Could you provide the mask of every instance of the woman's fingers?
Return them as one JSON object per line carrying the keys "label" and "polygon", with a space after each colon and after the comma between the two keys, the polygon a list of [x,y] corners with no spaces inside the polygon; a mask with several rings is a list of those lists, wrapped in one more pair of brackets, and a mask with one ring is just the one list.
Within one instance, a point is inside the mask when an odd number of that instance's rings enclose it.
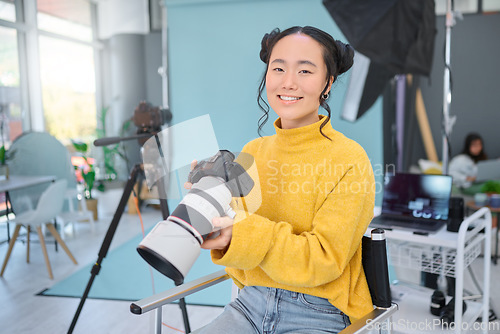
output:
{"label": "woman's fingers", "polygon": [[191,170],[193,170],[197,164],[197,160],[193,160],[191,163]]}
{"label": "woman's fingers", "polygon": [[[187,189],[191,189],[192,185],[192,183],[190,182],[185,182],[184,184],[184,188]],[[196,167],[197,163],[197,160],[193,160],[190,165],[191,170],[192,170]]]}
{"label": "woman's fingers", "polygon": [[214,227],[214,230],[218,230],[223,229],[227,227],[232,226],[234,222],[234,220],[228,216],[223,216],[225,217],[217,217],[213,218],[212,223]]}
{"label": "woman's fingers", "polygon": [[201,248],[206,249],[224,249],[230,244],[232,236],[232,226],[220,230],[220,234],[216,238],[210,239],[208,239],[202,243]]}
{"label": "woman's fingers", "polygon": [[200,246],[204,249],[224,249],[230,244],[232,237],[232,227],[234,220],[227,216],[222,217],[217,217],[212,220],[212,223],[214,227],[214,231],[219,231],[220,233],[218,236],[212,239],[208,239]]}

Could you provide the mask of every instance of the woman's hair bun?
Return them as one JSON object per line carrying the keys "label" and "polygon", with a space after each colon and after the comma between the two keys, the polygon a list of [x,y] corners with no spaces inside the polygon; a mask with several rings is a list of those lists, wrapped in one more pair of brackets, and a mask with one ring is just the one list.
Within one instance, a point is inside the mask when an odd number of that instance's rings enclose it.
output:
{"label": "woman's hair bun", "polygon": [[276,37],[280,32],[281,31],[277,28],[276,28],[269,33],[266,33],[262,39],[261,43],[260,58],[263,62],[267,64],[270,54],[269,56],[269,51],[273,44],[274,44],[274,40]]}
{"label": "woman's hair bun", "polygon": [[338,54],[338,69],[339,75],[347,71],[352,67],[354,60],[354,50],[349,44],[345,44],[342,42],[338,40],[335,41],[335,42],[337,46]]}

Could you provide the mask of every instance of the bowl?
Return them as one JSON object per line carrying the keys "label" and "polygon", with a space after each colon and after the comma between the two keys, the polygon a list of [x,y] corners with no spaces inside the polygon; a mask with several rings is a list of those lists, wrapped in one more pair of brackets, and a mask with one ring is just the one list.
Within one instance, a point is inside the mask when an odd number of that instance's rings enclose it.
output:
{"label": "bowl", "polygon": [[491,194],[489,198],[489,206],[493,208],[500,208],[500,194]]}
{"label": "bowl", "polygon": [[488,195],[484,193],[478,193],[474,195],[474,199],[475,205],[480,207],[482,206],[486,206],[488,202]]}

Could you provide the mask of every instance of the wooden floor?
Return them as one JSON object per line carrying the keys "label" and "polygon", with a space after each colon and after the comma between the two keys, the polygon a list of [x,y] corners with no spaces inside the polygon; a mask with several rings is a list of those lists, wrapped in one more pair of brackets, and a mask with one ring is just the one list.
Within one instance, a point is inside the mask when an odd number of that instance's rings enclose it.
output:
{"label": "wooden floor", "polygon": [[[66,333],[81,299],[37,296],[37,293],[70,275],[79,269],[97,259],[97,255],[112,218],[113,211],[104,214],[96,225],[96,232],[92,234],[88,225],[84,223],[77,224],[74,233],[69,229],[65,239],[69,248],[78,261],[78,265],[74,265],[63,251],[55,252],[53,244],[48,245],[48,252],[54,274],[54,280],[49,279],[39,243],[33,243],[31,249],[31,263],[26,263],[26,245],[22,242],[17,242],[5,272],[4,277],[0,278],[0,333],[26,333],[49,334]],[[129,312],[129,302],[87,299],[74,331],[75,334],[134,333],[154,333],[154,314],[138,316]],[[141,232],[140,222],[137,215],[124,214],[121,219],[111,245],[111,250]],[[188,306],[188,310],[192,329],[197,328],[209,322],[221,312],[222,308],[214,307]],[[178,305],[170,305],[164,308],[163,319],[165,324],[182,330],[184,326]],[[491,286],[492,300],[500,305],[500,291],[497,287],[500,276],[500,264],[491,266]],[[143,215],[145,228],[151,227],[162,219],[160,212],[152,208],[143,208]],[[480,280],[482,276],[481,261],[474,261],[474,271]],[[0,222],[0,242],[6,238],[6,224]],[[0,248],[0,260],[2,264],[7,248],[7,243],[1,243]],[[179,333],[179,331],[163,326],[163,333]],[[102,263],[102,270],[106,270],[106,258]],[[36,232],[31,238],[36,240]]]}
{"label": "wooden floor", "polygon": [[[0,281],[0,333],[17,334],[25,333],[48,334],[67,333],[81,299],[41,296],[36,294],[68,276],[84,266],[97,260],[98,253],[112,218],[112,211],[106,217],[102,217],[96,224],[96,232],[92,234],[89,226],[84,223],[77,224],[73,234],[68,226],[65,241],[78,262],[75,266],[60,247],[57,253],[53,244],[47,244],[48,253],[54,275],[54,281],[49,278],[39,243],[33,242],[31,246],[30,264],[26,263],[26,244],[21,241],[17,241],[4,274]],[[73,333],[78,334],[131,333],[154,333],[154,312],[140,316],[132,314],[129,310],[130,302],[87,299]],[[137,215],[124,214],[121,219],[111,245],[111,250],[141,232],[140,220]],[[200,327],[207,323],[223,310],[219,307],[187,306],[192,329]],[[177,305],[164,306],[163,323],[182,330],[184,329],[181,313]],[[144,208],[142,212],[145,228],[152,226],[162,219],[160,211],[150,208]],[[9,245],[5,242],[0,245],[0,260],[2,264]],[[0,242],[6,239],[6,223],[0,223]],[[162,333],[181,333],[178,331],[164,326]],[[102,271],[106,270],[106,257],[102,262]],[[31,235],[31,240],[37,239],[36,233]],[[11,233],[15,225],[11,224]],[[26,234],[23,227],[22,233]]]}

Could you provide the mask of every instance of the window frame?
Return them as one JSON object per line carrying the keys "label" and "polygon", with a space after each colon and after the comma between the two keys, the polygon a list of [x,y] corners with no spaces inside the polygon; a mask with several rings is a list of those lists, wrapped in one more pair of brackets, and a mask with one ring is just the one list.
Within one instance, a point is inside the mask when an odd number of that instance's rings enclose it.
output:
{"label": "window frame", "polygon": [[[39,45],[39,36],[46,36],[57,39],[68,41],[92,47],[94,60],[95,81],[96,93],[95,91],[96,111],[96,117],[98,112],[102,109],[103,101],[103,91],[102,64],[101,59],[104,48],[104,44],[98,40],[97,29],[97,6],[94,2],[89,2],[91,13],[91,19],[92,41],[85,41],[73,38],[63,35],[38,29],[37,18],[37,0],[15,0],[14,3],[16,11],[16,22],[12,22],[0,19],[0,26],[15,29],[17,34],[19,71],[20,79],[21,100],[22,126],[23,132],[30,131],[44,131],[46,130],[42,97],[42,86],[40,74]],[[29,25],[25,22],[31,22]]]}

